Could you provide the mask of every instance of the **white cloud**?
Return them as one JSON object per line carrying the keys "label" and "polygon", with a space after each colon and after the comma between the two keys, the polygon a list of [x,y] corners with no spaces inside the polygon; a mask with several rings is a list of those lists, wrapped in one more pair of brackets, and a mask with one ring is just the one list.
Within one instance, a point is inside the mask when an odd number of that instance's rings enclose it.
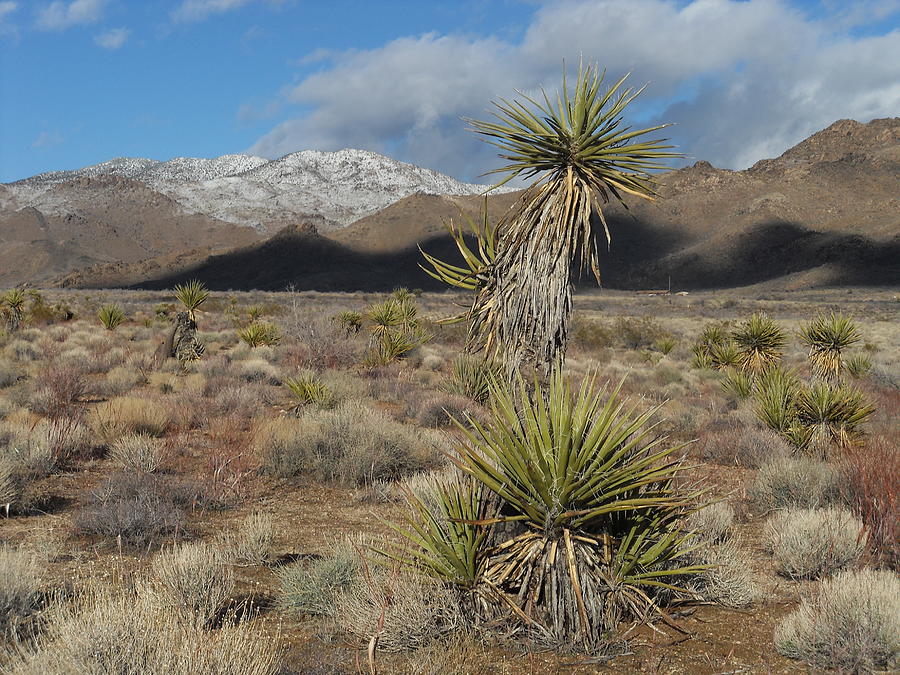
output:
{"label": "white cloud", "polygon": [[30,147],[37,149],[45,149],[62,144],[65,140],[60,133],[55,131],[42,131],[32,143]]}
{"label": "white cloud", "polygon": [[62,0],[56,0],[38,11],[37,26],[44,30],[63,30],[79,24],[88,24],[96,22],[100,17],[107,0],[73,0],[67,3]]}
{"label": "white cloud", "polygon": [[122,47],[128,38],[131,32],[128,28],[121,27],[109,30],[95,36],[94,40],[97,45],[105,49],[112,50],[116,50]]}
{"label": "white cloud", "polygon": [[181,4],[172,12],[172,17],[174,21],[182,23],[201,21],[212,15],[228,12],[243,7],[254,0],[183,0]]}
{"label": "white cloud", "polygon": [[10,0],[5,0],[0,3],[0,37],[5,36],[10,36],[15,40],[18,33],[16,26],[7,21],[7,17],[17,10],[18,4]]}
{"label": "white cloud", "polygon": [[[896,114],[900,107],[900,31],[866,37],[854,37],[834,21],[810,18],[783,0],[693,0],[687,3],[670,0],[563,0],[542,4],[520,40],[433,34],[397,39],[376,49],[326,54],[319,70],[288,88],[281,98],[310,112],[276,126],[248,151],[270,157],[305,148],[330,149],[360,146],[470,179],[496,164],[494,147],[478,142],[459,120],[459,116],[486,117],[490,100],[514,95],[514,89],[556,88],[563,59],[572,67],[580,57],[607,67],[611,79],[630,71],[633,85],[651,83],[633,110],[642,122],[677,122],[669,131],[684,153],[728,168],[743,168],[764,157],[776,155],[815,131],[844,116],[863,120]],[[872,0],[872,16],[882,15],[895,0]],[[854,16],[853,24],[872,23],[873,18]]]}

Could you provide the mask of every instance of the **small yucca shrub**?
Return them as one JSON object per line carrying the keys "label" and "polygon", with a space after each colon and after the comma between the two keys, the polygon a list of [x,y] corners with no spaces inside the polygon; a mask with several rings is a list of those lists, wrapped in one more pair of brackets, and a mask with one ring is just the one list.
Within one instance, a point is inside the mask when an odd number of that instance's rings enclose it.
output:
{"label": "small yucca shrub", "polygon": [[856,353],[848,357],[844,362],[844,366],[848,374],[855,379],[861,379],[866,377],[872,372],[873,366],[871,359],[865,353]]}
{"label": "small yucca shrub", "polygon": [[99,320],[106,330],[113,330],[126,321],[126,316],[123,310],[118,305],[112,304],[101,307],[98,313]]}
{"label": "small yucca shrub", "polygon": [[238,337],[245,343],[252,348],[277,345],[280,341],[281,337],[276,325],[269,322],[254,322],[238,330]]}
{"label": "small yucca shrub", "polygon": [[730,369],[726,371],[721,383],[724,390],[729,394],[737,399],[742,400],[749,398],[753,390],[753,380],[749,373],[735,369]]}
{"label": "small yucca shrub", "polygon": [[678,343],[677,339],[672,336],[663,336],[656,340],[653,347],[664,355],[669,355]]}
{"label": "small yucca shrub", "polygon": [[490,394],[491,382],[502,376],[502,368],[493,362],[468,355],[462,354],[453,361],[450,379],[443,385],[444,391],[469,398],[481,404],[487,403]]}
{"label": "small yucca shrub", "polygon": [[861,339],[858,328],[851,318],[832,312],[827,316],[821,315],[799,329],[799,337],[809,348],[809,359],[815,373],[821,377],[828,379],[838,378],[844,366],[842,352]]}
{"label": "small yucca shrub", "polygon": [[404,357],[410,352],[416,349],[429,340],[432,336],[417,326],[408,330],[389,330],[378,333],[366,357],[366,364],[370,366],[384,366]]}
{"label": "small yucca shrub", "polygon": [[345,333],[348,337],[352,333],[358,333],[362,327],[364,316],[361,312],[350,310],[337,313],[333,318],[334,321]]}
{"label": "small yucca shrub", "polygon": [[291,392],[295,402],[293,409],[296,413],[306,405],[313,404],[320,408],[333,408],[336,403],[335,395],[321,380],[315,373],[308,371],[299,374],[295,377],[286,378],[283,382],[284,386]]}
{"label": "small yucca shrub", "polygon": [[727,340],[723,342],[711,345],[709,349],[709,357],[713,367],[717,370],[723,370],[741,365],[741,353],[736,344],[731,340]]}
{"label": "small yucca shrub", "polygon": [[798,427],[796,407],[796,402],[802,388],[802,383],[793,371],[784,369],[778,366],[765,369],[756,379],[754,393],[755,410],[759,419],[768,427],[791,440],[800,440],[793,433]]}
{"label": "small yucca shrub", "polygon": [[713,368],[714,364],[711,356],[711,352],[713,348],[722,346],[730,340],[726,323],[713,323],[705,326],[697,342],[691,348],[693,354],[692,367],[700,369],[706,369]]}
{"label": "small yucca shrub", "polygon": [[875,407],[866,402],[860,391],[844,385],[837,385],[825,382],[816,382],[809,387],[801,389],[796,399],[797,419],[800,425],[809,430],[811,435],[815,435],[818,446],[824,449],[825,445],[830,442],[845,447],[856,441],[861,433],[860,426],[874,413]]}
{"label": "small yucca shrub", "polygon": [[778,324],[763,313],[754,313],[751,317],[740,324],[732,332],[731,337],[736,344],[739,352],[738,361],[742,369],[757,372],[776,364],[781,358],[786,340],[785,334]]}

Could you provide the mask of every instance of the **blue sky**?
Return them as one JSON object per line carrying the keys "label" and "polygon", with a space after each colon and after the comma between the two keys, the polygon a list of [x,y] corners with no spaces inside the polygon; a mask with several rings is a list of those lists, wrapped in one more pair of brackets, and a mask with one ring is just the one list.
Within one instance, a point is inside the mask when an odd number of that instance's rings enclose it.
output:
{"label": "blue sky", "polygon": [[868,119],[900,115],[900,0],[551,0],[465,0],[441,2],[403,0],[0,0],[0,183],[46,171],[81,167],[121,155],[167,159],[177,156],[211,157],[241,151],[273,158],[300,149],[366,148],[470,180],[496,165],[494,152],[467,132],[460,116],[485,117],[492,98],[557,86],[564,59],[572,66],[581,56],[607,67],[611,78],[630,72],[633,85],[650,84],[631,112],[634,123],[676,122],[668,134],[688,156],[732,169],[772,156],[839,118]]}

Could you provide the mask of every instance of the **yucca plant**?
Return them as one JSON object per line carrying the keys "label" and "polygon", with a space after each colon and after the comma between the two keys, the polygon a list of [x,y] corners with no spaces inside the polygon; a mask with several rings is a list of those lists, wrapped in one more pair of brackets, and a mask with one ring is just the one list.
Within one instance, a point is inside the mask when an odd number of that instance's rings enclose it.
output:
{"label": "yucca plant", "polygon": [[622,619],[646,619],[659,609],[652,597],[658,590],[681,590],[675,582],[704,568],[677,563],[690,549],[688,534],[681,531],[681,518],[696,505],[702,491],[683,489],[675,480],[686,468],[679,453],[684,446],[663,446],[664,438],[655,435],[649,421],[655,410],[641,414],[619,398],[621,383],[607,398],[597,392],[593,378],[586,378],[578,392],[573,392],[558,368],[554,368],[545,387],[536,381],[530,386],[518,375],[513,383],[495,381],[491,397],[491,422],[484,425],[471,418],[458,425],[464,437],[453,459],[459,469],[500,498],[500,515],[478,522],[519,522],[520,530],[491,549],[480,574],[482,582],[529,627],[548,639],[597,646]]}
{"label": "yucca plant", "polygon": [[320,408],[332,408],[337,403],[334,394],[319,378],[314,372],[303,372],[294,377],[286,378],[283,382],[284,386],[290,391],[294,398],[295,404],[292,408],[294,412],[299,412],[305,405],[313,404]]}
{"label": "yucca plant", "polygon": [[480,524],[493,516],[482,484],[464,475],[454,474],[450,476],[441,475],[428,478],[415,492],[407,486],[406,495],[409,511],[399,524],[387,523],[404,538],[407,545],[390,547],[382,552],[389,557],[417,568],[427,575],[472,593],[472,600],[478,603],[482,611],[489,611],[485,608],[491,597],[478,596],[488,588],[483,583],[484,566],[487,560],[487,541],[489,526]]}
{"label": "yucca plant", "polygon": [[520,100],[495,103],[494,121],[467,120],[474,131],[499,148],[506,165],[492,172],[506,174],[499,186],[515,178],[535,179],[516,205],[497,226],[493,260],[488,254],[488,234],[479,241],[479,255],[465,256],[464,266],[440,265],[429,259],[437,274],[466,284],[477,291],[470,312],[469,341],[484,346],[512,369],[528,362],[545,370],[565,352],[572,301],[571,279],[573,263],[589,268],[599,283],[597,246],[592,217],[596,215],[608,243],[611,239],[601,208],[612,199],[623,203],[626,195],[651,200],[657,195],[650,171],[666,168],[659,160],[675,156],[661,140],[644,140],[640,138],[667,125],[635,130],[622,125],[622,113],[641,91],[623,87],[625,77],[603,92],[603,75],[595,66],[581,64],[574,88],[564,79],[554,102],[544,92],[542,102],[520,93]]}
{"label": "yucca plant", "polygon": [[677,344],[676,338],[669,336],[663,336],[654,342],[654,348],[664,355],[670,354]]}
{"label": "yucca plant", "polygon": [[187,310],[189,318],[192,322],[196,322],[196,313],[200,306],[208,299],[210,292],[202,282],[198,280],[192,280],[183,284],[175,286],[175,298],[182,303]]}
{"label": "yucca plant", "polygon": [[839,376],[844,365],[843,358],[843,352],[861,339],[859,329],[851,318],[832,312],[827,316],[821,315],[799,329],[799,337],[809,348],[809,359],[815,373],[825,379],[835,379]]}
{"label": "yucca plant", "polygon": [[856,441],[860,433],[860,427],[873,413],[875,408],[865,400],[861,392],[849,386],[825,382],[815,382],[810,387],[802,389],[796,399],[797,416],[799,423],[809,431],[817,449],[824,449],[829,441],[845,447]]}
{"label": "yucca plant", "polygon": [[721,385],[726,392],[739,400],[744,400],[750,397],[753,390],[753,378],[749,373],[736,369],[731,368],[726,370]]}
{"label": "yucca plant", "polygon": [[738,325],[731,335],[739,350],[739,362],[742,369],[755,372],[759,372],[777,363],[783,354],[782,350],[785,344],[786,338],[785,334],[778,324],[763,313],[754,313],[751,317]]}
{"label": "yucca plant", "polygon": [[371,305],[366,313],[366,317],[371,324],[370,329],[373,335],[377,337],[392,330],[406,328],[410,321],[415,319],[415,308],[410,309],[410,303],[398,301],[394,298],[388,298],[383,302]]}
{"label": "yucca plant", "polygon": [[771,366],[760,373],[756,378],[754,389],[755,408],[758,417],[766,426],[782,435],[799,447],[804,447],[809,439],[802,431],[797,415],[796,403],[802,388],[802,383],[793,371],[784,369],[779,366]]}
{"label": "yucca plant", "polygon": [[860,379],[869,375],[874,367],[871,360],[865,353],[856,353],[851,355],[845,360],[844,365],[848,374],[855,379]]}
{"label": "yucca plant", "polygon": [[101,307],[98,313],[99,320],[106,330],[113,330],[126,321],[126,316],[124,312],[118,305],[111,304]]}
{"label": "yucca plant", "polygon": [[481,404],[486,403],[490,395],[491,383],[501,376],[502,370],[500,366],[491,361],[464,354],[462,354],[453,361],[450,378],[444,386],[444,390],[450,393],[467,397]]}
{"label": "yucca plant", "polygon": [[714,364],[708,349],[704,346],[700,344],[696,344],[691,347],[691,349],[693,356],[691,362],[691,367],[695,369],[714,369]]}
{"label": "yucca plant", "polygon": [[253,349],[262,346],[273,346],[279,343],[281,338],[278,328],[275,324],[267,322],[254,322],[238,330],[237,334],[240,339]]}
{"label": "yucca plant", "polygon": [[379,333],[373,341],[366,359],[367,364],[371,366],[380,366],[387,365],[403,357],[409,352],[417,348],[431,339],[431,335],[417,326],[407,330],[390,330]]}
{"label": "yucca plant", "polygon": [[0,299],[0,306],[6,325],[7,332],[13,332],[17,331],[21,323],[25,313],[26,296],[25,292],[20,289],[11,289],[4,294]]}
{"label": "yucca plant", "polygon": [[362,329],[363,315],[361,312],[350,310],[340,312],[333,317],[333,321],[343,330],[348,338],[351,333],[357,333]]}
{"label": "yucca plant", "polygon": [[741,361],[741,352],[735,342],[729,339],[722,342],[711,344],[709,348],[709,357],[712,367],[717,370],[724,370],[740,365]]}

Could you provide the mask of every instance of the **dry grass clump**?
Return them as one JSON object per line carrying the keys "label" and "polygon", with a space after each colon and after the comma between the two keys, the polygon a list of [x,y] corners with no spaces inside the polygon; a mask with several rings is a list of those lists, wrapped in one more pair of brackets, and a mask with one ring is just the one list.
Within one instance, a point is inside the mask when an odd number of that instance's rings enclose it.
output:
{"label": "dry grass clump", "polygon": [[736,461],[741,465],[750,468],[759,468],[775,458],[781,458],[792,454],[792,448],[781,436],[767,428],[761,427],[748,427],[739,437],[735,450]]}
{"label": "dry grass clump", "polygon": [[42,574],[44,564],[36,555],[23,549],[10,546],[4,543],[0,547],[0,621],[0,637],[14,630],[19,624],[40,607],[43,595],[42,591],[43,585]]}
{"label": "dry grass clump", "polygon": [[274,675],[280,668],[279,648],[275,640],[258,634],[247,621],[231,621],[216,631],[207,631],[181,619],[179,615],[159,606],[152,597],[129,588],[119,592],[95,589],[80,593],[72,602],[59,604],[50,613],[46,628],[33,644],[19,650],[7,666],[8,672],[18,675],[72,675],[76,673],[99,673],[195,675]]}
{"label": "dry grass clump", "polygon": [[158,439],[144,433],[128,433],[115,441],[111,446],[108,455],[123,468],[150,473],[157,471],[161,466],[164,456],[164,448]]}
{"label": "dry grass clump", "polygon": [[127,546],[144,547],[183,528],[184,510],[175,498],[179,496],[173,493],[172,486],[163,484],[160,479],[151,474],[116,473],[89,494],[88,503],[75,514],[75,531],[84,534],[94,534],[121,540],[122,544]]}
{"label": "dry grass clump", "polygon": [[0,389],[9,387],[16,383],[23,375],[21,366],[11,363],[5,359],[0,362]]}
{"label": "dry grass clump", "polygon": [[764,511],[793,507],[804,508],[815,508],[825,506],[835,501],[838,497],[840,476],[836,468],[826,463],[802,456],[795,457],[778,457],[765,463],[759,470],[749,492],[754,503]]}
{"label": "dry grass clump", "polygon": [[720,542],[729,538],[735,517],[734,509],[726,502],[714,502],[691,514],[686,520],[686,529],[695,532],[698,537],[710,542]]}
{"label": "dry grass clump", "polygon": [[215,395],[214,406],[217,413],[221,416],[238,416],[246,419],[250,419],[257,416],[261,409],[260,398],[255,388],[245,385],[243,386],[225,386]]}
{"label": "dry grass clump", "polygon": [[226,607],[234,588],[234,579],[230,568],[224,564],[225,556],[221,548],[200,542],[182,545],[158,555],[152,564],[150,581],[154,596],[165,610],[179,615],[187,623],[200,627],[209,626]]}
{"label": "dry grass clump", "polygon": [[118,366],[113,368],[108,372],[99,388],[104,395],[109,396],[120,396],[129,392],[144,381],[144,375],[138,370],[125,366]]}
{"label": "dry grass clump", "polygon": [[411,575],[407,571],[373,568],[363,574],[358,582],[350,585],[336,597],[335,617],[336,625],[359,647],[367,645],[374,634],[378,636],[376,648],[381,651],[394,652],[417,649],[425,646],[441,636],[461,629],[466,623],[462,610],[455,595],[446,588],[423,577]]}
{"label": "dry grass clump", "polygon": [[690,564],[709,566],[702,571],[685,580],[685,588],[707,602],[714,602],[727,607],[745,607],[750,605],[762,595],[752,568],[747,563],[747,553],[736,539],[730,538],[716,542],[705,542],[688,555]]}
{"label": "dry grass clump", "polygon": [[118,397],[99,404],[90,410],[88,417],[90,426],[102,441],[109,444],[127,433],[141,433],[155,437],[162,437],[170,426],[171,419],[169,409],[161,402],[155,399],[131,397]]}
{"label": "dry grass clump", "polygon": [[866,569],[858,571],[844,571],[823,582],[815,594],[803,600],[799,608],[785,618],[775,630],[775,646],[780,653],[790,658],[803,660],[817,668],[839,670],[843,672],[869,672],[875,670],[891,670],[900,667],[900,579],[891,571]]}
{"label": "dry grass clump", "polygon": [[272,549],[275,530],[272,515],[261,513],[253,513],[244,519],[236,528],[227,530],[220,538],[222,553],[229,563],[241,565],[261,565],[267,563],[272,557]]}
{"label": "dry grass clump", "polygon": [[415,420],[420,426],[432,428],[449,427],[453,425],[453,419],[464,420],[466,415],[475,416],[482,409],[469,398],[450,394],[437,394],[429,396],[419,396],[414,415]]}
{"label": "dry grass clump", "polygon": [[280,383],[280,374],[277,367],[265,360],[260,358],[246,359],[240,363],[239,372],[242,379],[248,382],[255,382],[275,385]]}
{"label": "dry grass clump", "polygon": [[8,457],[4,454],[0,454],[0,510],[4,510],[8,513],[12,505],[18,501],[20,493],[20,486],[18,478],[16,474],[16,467],[12,459]]}
{"label": "dry grass clump", "polygon": [[320,480],[362,485],[381,479],[394,480],[405,475],[434,467],[440,463],[440,455],[436,440],[411,427],[399,423],[357,401],[346,401],[333,410],[311,411],[302,417],[298,436],[286,444],[282,432],[272,436],[268,451],[264,450],[263,463],[270,471],[282,476],[288,476],[303,472],[311,473]]}
{"label": "dry grass clump", "polygon": [[358,581],[360,570],[359,557],[347,543],[339,545],[330,553],[309,563],[305,561],[298,561],[285,566],[277,572],[279,582],[278,603],[283,609],[302,615],[313,615],[332,616],[336,610],[336,601],[339,594]]}
{"label": "dry grass clump", "polygon": [[862,523],[846,510],[838,508],[821,509],[790,509],[778,513],[770,519],[767,525],[767,543],[774,556],[779,573],[794,579],[814,579],[857,562],[865,547],[866,536]]}

